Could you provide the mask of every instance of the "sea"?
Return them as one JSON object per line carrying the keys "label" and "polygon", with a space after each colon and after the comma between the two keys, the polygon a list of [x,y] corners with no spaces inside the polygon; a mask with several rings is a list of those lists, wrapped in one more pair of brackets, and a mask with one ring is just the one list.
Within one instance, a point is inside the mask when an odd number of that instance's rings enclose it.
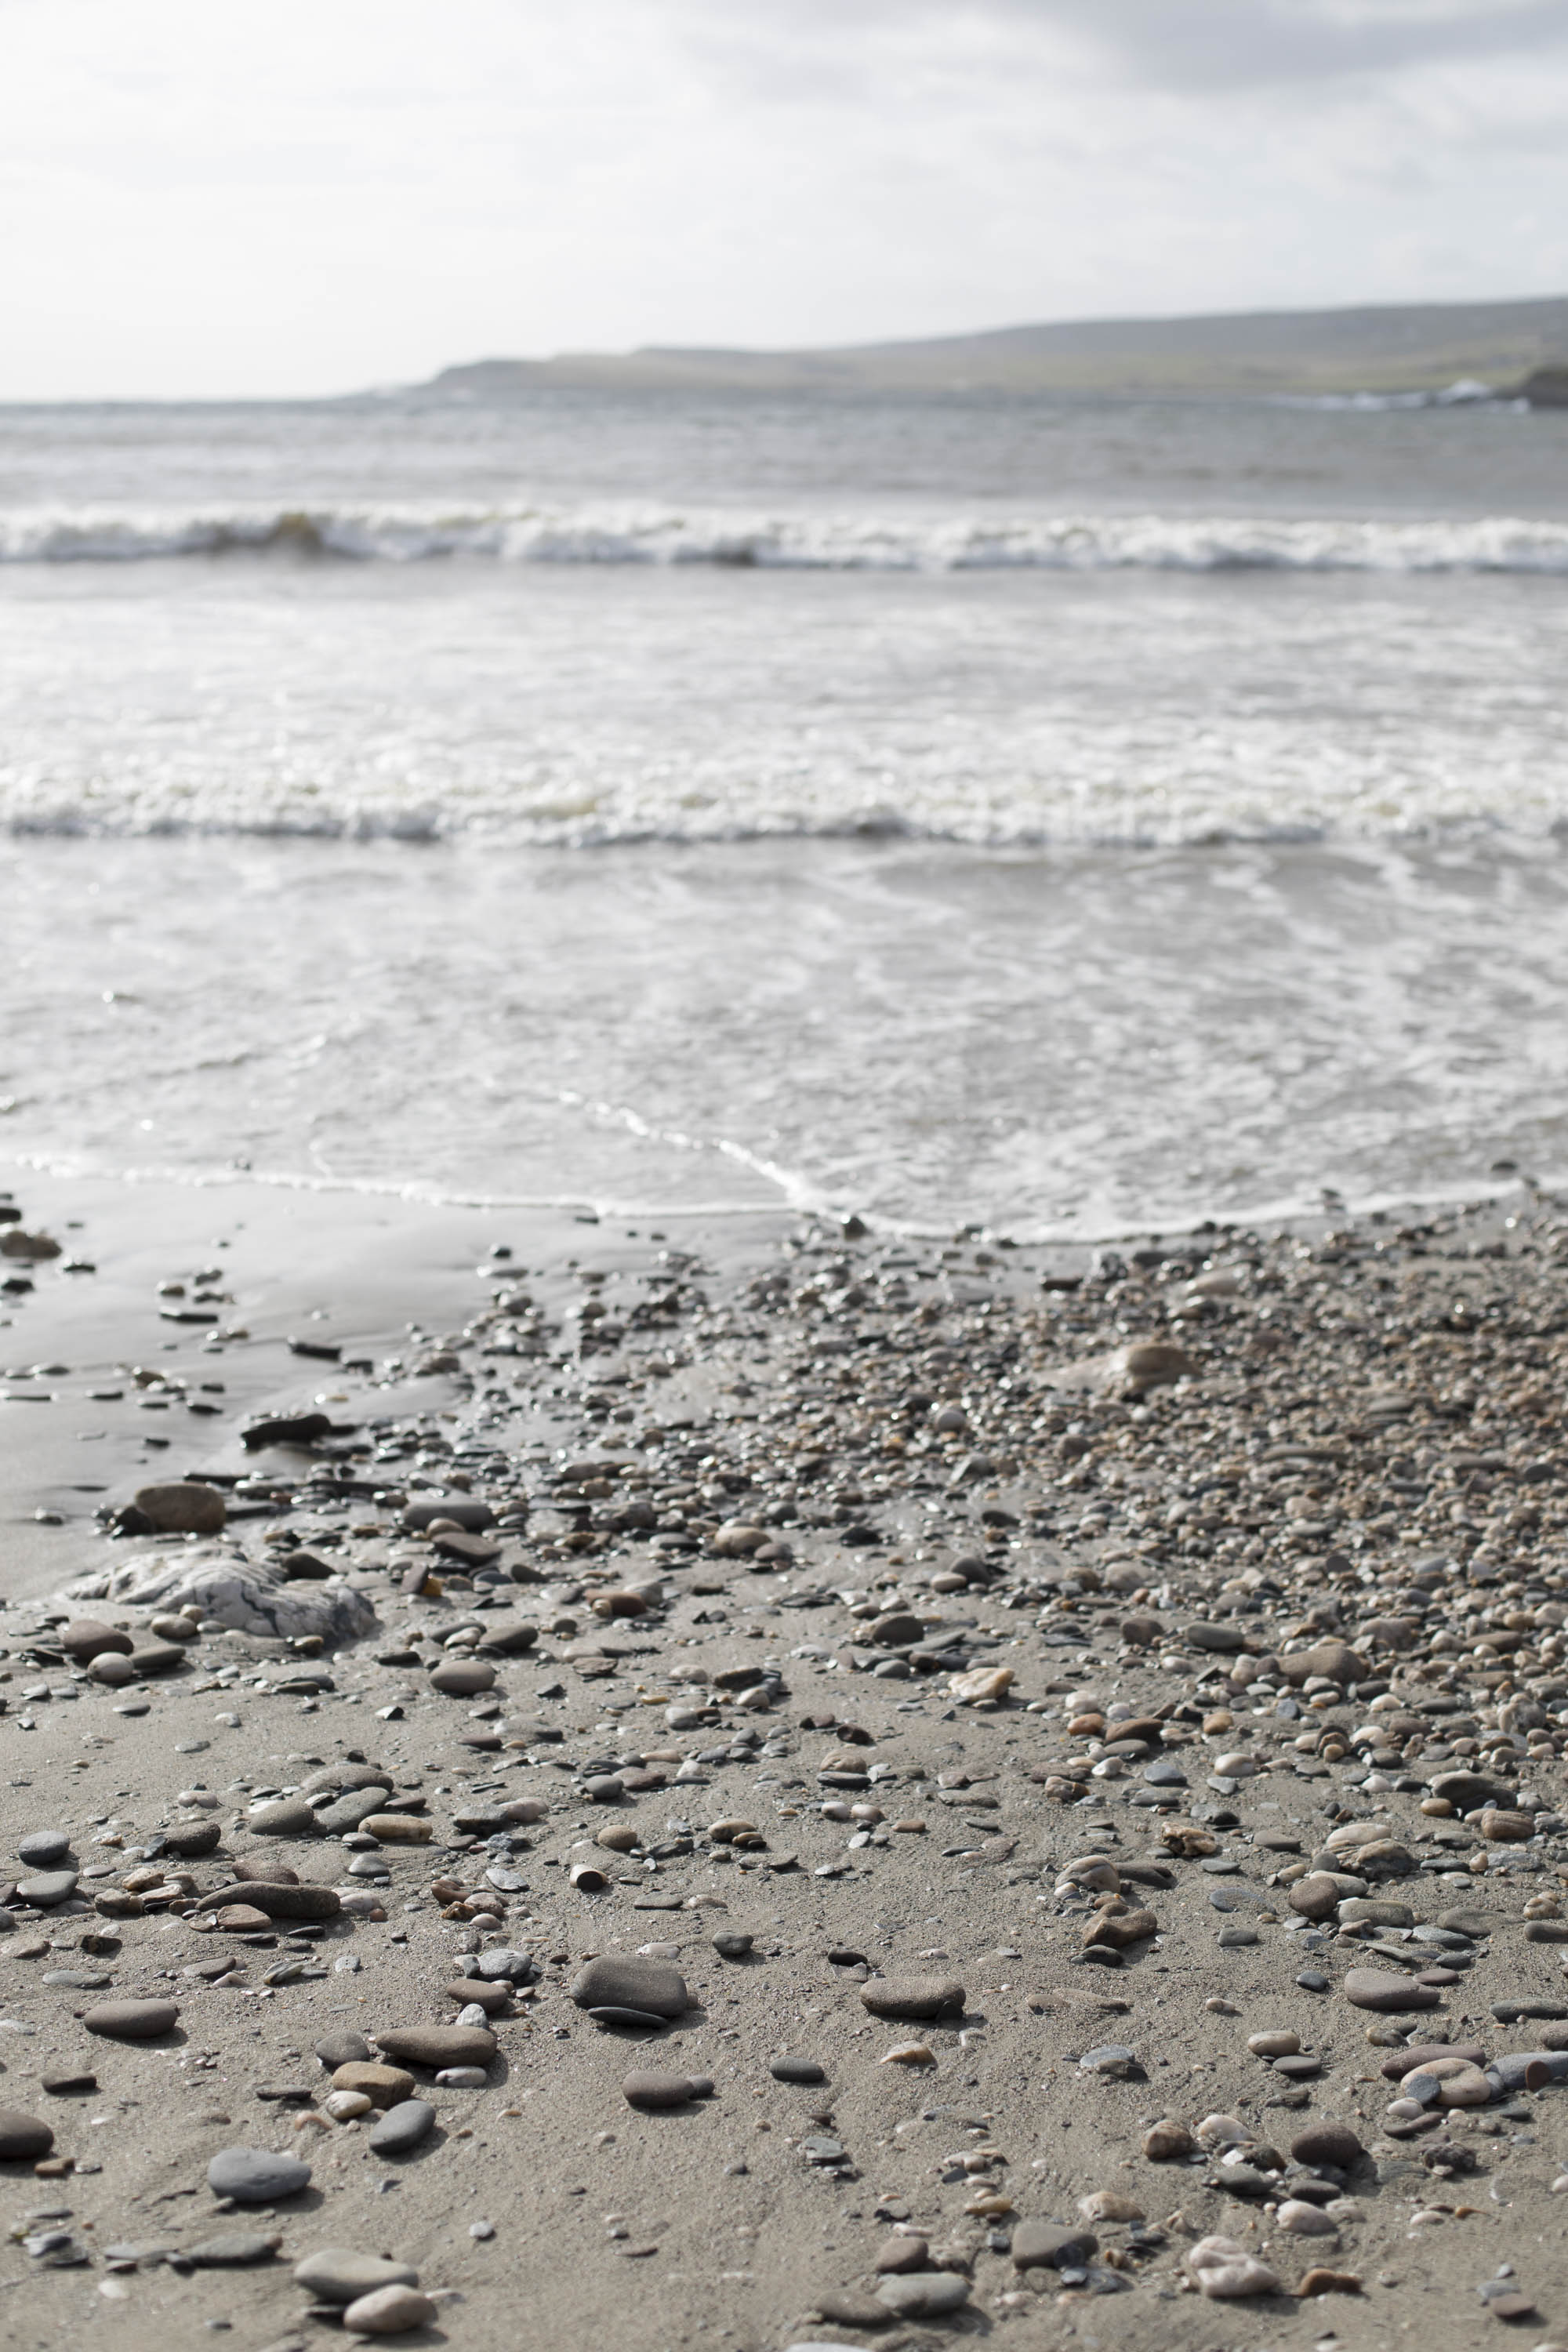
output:
{"label": "sea", "polygon": [[801,1207],[911,1232],[1097,1236],[1495,1190],[1500,1177],[1568,1178],[1568,416],[1493,399],[1273,401],[549,390],[490,404],[407,391],[299,404],[13,406],[0,411],[0,1170],[292,1186],[677,1218]]}

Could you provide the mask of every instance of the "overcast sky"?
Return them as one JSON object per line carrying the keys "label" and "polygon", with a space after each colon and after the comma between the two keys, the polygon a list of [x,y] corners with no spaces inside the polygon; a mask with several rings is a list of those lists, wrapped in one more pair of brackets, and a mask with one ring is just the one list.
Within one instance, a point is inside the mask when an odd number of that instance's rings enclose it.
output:
{"label": "overcast sky", "polygon": [[1064,318],[1568,291],[1568,0],[0,0],[0,397],[317,393],[419,378],[451,360],[672,341],[776,345],[871,340]]}

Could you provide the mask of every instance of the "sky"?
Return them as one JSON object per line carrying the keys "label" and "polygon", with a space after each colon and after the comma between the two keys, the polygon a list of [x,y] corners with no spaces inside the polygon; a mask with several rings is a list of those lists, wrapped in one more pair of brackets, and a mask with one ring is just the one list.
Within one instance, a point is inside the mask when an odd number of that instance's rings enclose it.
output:
{"label": "sky", "polygon": [[318,394],[420,379],[454,361],[659,343],[784,346],[875,341],[1062,319],[1568,292],[1568,0],[0,0],[0,399]]}

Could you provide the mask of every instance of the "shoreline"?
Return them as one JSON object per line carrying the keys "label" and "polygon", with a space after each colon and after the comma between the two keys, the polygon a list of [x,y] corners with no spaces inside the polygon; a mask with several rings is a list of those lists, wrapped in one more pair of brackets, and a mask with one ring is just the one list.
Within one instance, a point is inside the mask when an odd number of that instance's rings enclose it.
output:
{"label": "shoreline", "polygon": [[[1526,1186],[1464,1212],[1211,1231],[1125,1250],[911,1239],[801,1218],[626,1226],[326,1194],[147,1192],[41,1178],[16,1202],[100,1272],[40,1260],[0,1351],[73,1367],[36,1376],[57,1403],[0,1403],[9,1601],[0,1617],[9,1932],[0,1933],[7,2048],[0,2172],[32,2234],[0,2263],[51,2347],[110,2318],[136,2352],[203,2322],[275,2352],[319,2340],[310,2256],[395,2257],[433,2300],[409,2340],[503,2352],[523,2315],[552,2347],[931,2347],[987,2329],[1030,2346],[1044,2327],[1140,2352],[1336,2342],[1366,2352],[1415,2325],[1446,2352],[1473,2343],[1485,2273],[1545,2337],[1568,2330],[1560,2267],[1544,2260],[1568,2168],[1568,1204]],[[91,1517],[192,1471],[220,1530],[109,1537]],[[60,1527],[17,1520],[26,1480],[71,1488],[98,1482]],[[346,2077],[376,2046],[401,2123],[386,2135]],[[297,1444],[243,1445],[258,1419],[311,1410],[339,1425]],[[1427,2105],[1401,2080],[1436,2044],[1464,2103]],[[163,2002],[133,2031],[92,2022],[100,2004]],[[1215,2294],[1216,2236],[1256,2292]],[[132,1648],[93,1664],[73,1614]]]}

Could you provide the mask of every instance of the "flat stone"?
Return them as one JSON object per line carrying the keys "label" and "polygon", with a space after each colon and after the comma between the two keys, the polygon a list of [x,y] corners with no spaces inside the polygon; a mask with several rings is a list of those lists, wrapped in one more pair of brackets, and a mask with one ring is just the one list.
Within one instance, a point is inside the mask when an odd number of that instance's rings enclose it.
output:
{"label": "flat stone", "polygon": [[314,1811],[301,1796],[266,1802],[253,1807],[247,1815],[247,1828],[256,1834],[293,1839],[320,1835],[320,1823]]}
{"label": "flat stone", "polygon": [[928,2240],[913,2233],[890,2237],[879,2251],[874,2267],[879,2275],[897,2275],[923,2269],[928,2260]]}
{"label": "flat stone", "polygon": [[1340,1640],[1329,1639],[1306,1651],[1290,1654],[1279,1660],[1279,1669],[1281,1678],[1297,1686],[1311,1678],[1320,1676],[1342,1685],[1368,1679],[1372,1669],[1365,1656]]}
{"label": "flat stone", "polygon": [[363,1832],[382,1843],[403,1844],[420,1844],[429,1843],[434,1836],[434,1824],[423,1817],[412,1814],[377,1811],[363,1817],[359,1825]]}
{"label": "flat stone", "polygon": [[591,1960],[579,1972],[570,1987],[570,1998],[578,2008],[586,2010],[617,2007],[639,2011],[668,2021],[680,2017],[691,2005],[685,1980],[677,1970],[658,1962],[638,1957],[610,1954]]}
{"label": "flat stone", "polygon": [[419,2274],[414,2267],[387,2258],[330,2246],[306,2257],[294,2267],[292,2278],[315,2302],[342,2306],[382,2288],[395,2285],[417,2286]]}
{"label": "flat stone", "polygon": [[434,2071],[454,2065],[488,2066],[494,2059],[498,2047],[495,2034],[485,2027],[426,2025],[381,2032],[374,2037],[378,2049],[387,2058]]}
{"label": "flat stone", "polygon": [[899,2318],[937,2317],[953,2314],[967,2304],[971,2291],[968,2280],[946,2271],[889,2278],[877,2290],[877,2299]]}
{"label": "flat stone", "polygon": [[1342,1988],[1351,2005],[1373,2011],[1390,2013],[1435,2009],[1441,2005],[1438,1991],[1396,1973],[1369,1969],[1352,1969],[1347,1972]]}
{"label": "flat stone", "polygon": [[339,1916],[342,1906],[337,1889],[320,1885],[289,1883],[279,1876],[274,1879],[244,1878],[236,1885],[199,1897],[199,1908],[223,1908],[226,1902],[242,1897],[245,1903],[272,1919],[295,1919],[310,1922],[326,1920]]}
{"label": "flat stone", "polygon": [[[837,2326],[869,2330],[892,2325],[895,2315],[876,2297],[856,2290],[835,2288],[814,2293],[811,2305],[819,2318]],[[806,2344],[791,2345],[788,2352],[852,2352],[852,2348],[840,2344]]]}
{"label": "flat stone", "polygon": [[88,2069],[77,2069],[45,2073],[41,2079],[42,2089],[48,2095],[62,2096],[92,2093],[98,2088],[98,2079],[95,2073]]}
{"label": "flat stone", "polygon": [[21,1900],[40,1908],[52,1908],[68,1900],[76,1893],[79,1874],[74,1869],[44,1872],[18,1881],[17,1895]]}
{"label": "flat stone", "polygon": [[225,1906],[216,1914],[217,1927],[226,1934],[250,1934],[266,1932],[272,1924],[269,1915],[248,1904],[232,1904]]}
{"label": "flat stone", "polygon": [[216,1488],[200,1483],[182,1481],[151,1485],[137,1490],[133,1497],[134,1508],[150,1521],[154,1533],[211,1535],[221,1531],[226,1523],[226,1508],[224,1495]]}
{"label": "flat stone", "polygon": [[817,2063],[806,2059],[785,2055],[770,2062],[769,2072],[777,2081],[800,2085],[816,2085],[827,2082],[826,2071]]}
{"label": "flat stone", "polygon": [[128,1663],[138,1676],[160,1675],[172,1672],[187,1663],[184,1645],[156,1641],[139,1642],[131,1653]]}
{"label": "flat stone", "polygon": [[0,2107],[0,2163],[32,2161],[47,2156],[53,2146],[55,2133],[47,2124],[21,2111]]}
{"label": "flat stone", "polygon": [[79,1664],[90,1664],[97,1656],[111,1654],[130,1654],[134,1645],[130,1633],[98,1621],[83,1619],[70,1622],[55,1636],[59,1648]]}
{"label": "flat stone", "polygon": [[160,2000],[126,2000],[99,2003],[87,2010],[80,2021],[88,2032],[109,2038],[143,2042],[158,2038],[173,2030],[181,2012],[176,2003]]}
{"label": "flat stone", "polygon": [[207,2165],[207,2180],[215,2194],[243,2203],[266,2203],[298,2194],[310,2183],[311,2167],[299,2158],[265,2150],[234,2147],[220,2151]]}
{"label": "flat stone", "polygon": [[431,1687],[444,1695],[459,1697],[475,1696],[491,1689],[497,1681],[496,1667],[481,1660],[449,1660],[435,1668],[430,1675]]}
{"label": "flat stone", "polygon": [[56,1830],[40,1830],[21,1837],[16,1849],[18,1858],[32,1869],[46,1870],[64,1861],[71,1847],[68,1833]]}
{"label": "flat stone", "polygon": [[861,2003],[873,2014],[884,2018],[930,2020],[963,2014],[966,2000],[965,1988],[954,1979],[931,1977],[897,1977],[872,1979],[859,1988]]}
{"label": "flat stone", "polygon": [[713,2087],[710,2078],[656,2071],[635,2071],[623,2079],[623,2094],[629,2104],[637,2107],[654,2110],[676,2107],[710,2095]]}
{"label": "flat stone", "polygon": [[370,2336],[395,2335],[429,2325],[437,2315],[438,2306],[433,2299],[414,2287],[398,2284],[381,2287],[344,2307],[342,2325],[350,2332]]}
{"label": "flat stone", "polygon": [[[401,2067],[368,2061],[349,2060],[337,2065],[331,2075],[331,2090],[364,2095],[379,2109],[386,2110],[411,2098],[416,2087],[415,2077]],[[345,2036],[331,2037],[334,2042],[359,2038]]]}
{"label": "flat stone", "polygon": [[445,1996],[465,2006],[475,2005],[489,2014],[505,2011],[510,2003],[510,1989],[508,1981],[459,1979],[445,1986]]}
{"label": "flat stone", "polygon": [[184,2259],[200,2267],[242,2267],[269,2260],[281,2244],[281,2233],[235,2232],[221,2233],[184,2250]]}
{"label": "flat stone", "polygon": [[380,2122],[368,2132],[367,2144],[377,2155],[403,2155],[419,2146],[434,2127],[437,2118],[436,2109],[430,2103],[417,2098],[406,2098],[389,2107]]}
{"label": "flat stone", "polygon": [[1490,1807],[1512,1808],[1517,1792],[1500,1780],[1468,1769],[1459,1769],[1436,1772],[1428,1783],[1432,1796],[1448,1801],[1458,1815]]}
{"label": "flat stone", "polygon": [[1231,1625],[1198,1620],[1183,1628],[1183,1637],[1190,1646],[1210,1653],[1226,1654],[1239,1652],[1246,1647],[1246,1635],[1240,1628]]}

